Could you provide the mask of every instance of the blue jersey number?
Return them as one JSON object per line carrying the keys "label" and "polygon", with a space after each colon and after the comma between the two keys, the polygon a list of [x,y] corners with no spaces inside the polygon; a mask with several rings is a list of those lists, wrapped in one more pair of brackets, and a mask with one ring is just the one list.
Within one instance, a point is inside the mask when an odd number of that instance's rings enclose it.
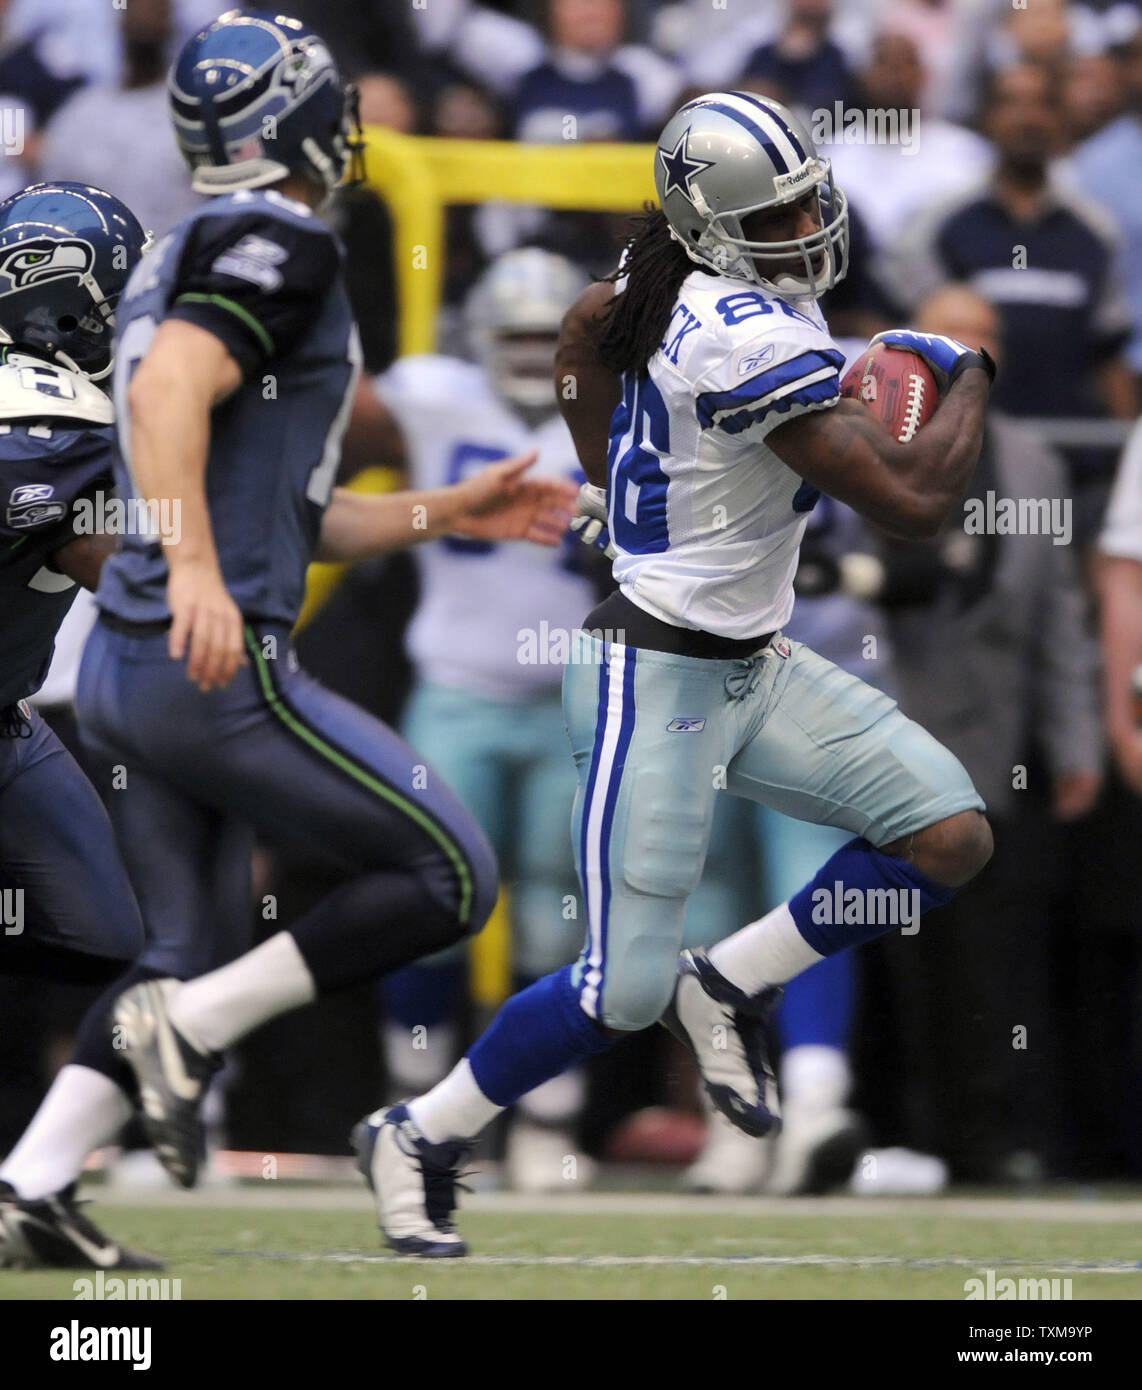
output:
{"label": "blue jersey number", "polygon": [[[660,553],[668,549],[667,492],[669,480],[661,466],[661,458],[669,454],[669,423],[666,405],[649,374],[639,379],[628,373],[624,375],[623,396],[612,424],[609,456],[612,538],[622,550],[636,554]],[[619,456],[618,451],[629,435],[629,444]]]}
{"label": "blue jersey number", "polygon": [[[489,447],[471,443],[459,443],[454,448],[449,458],[445,483],[450,486],[462,481],[470,472],[478,471],[492,462],[506,458],[509,452],[503,448]],[[453,553],[469,555],[488,555],[497,548],[494,542],[445,535],[443,545]]]}

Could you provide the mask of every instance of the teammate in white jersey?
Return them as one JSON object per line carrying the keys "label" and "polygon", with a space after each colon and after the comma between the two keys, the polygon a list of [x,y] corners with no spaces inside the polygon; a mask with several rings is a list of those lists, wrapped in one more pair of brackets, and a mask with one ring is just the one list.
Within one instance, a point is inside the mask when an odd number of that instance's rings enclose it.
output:
{"label": "teammate in white jersey", "polygon": [[[817,962],[944,903],[987,862],[992,846],[982,802],[960,762],[884,695],[779,632],[793,608],[792,579],[805,518],[822,490],[895,535],[932,536],[961,495],[978,460],[992,361],[950,339],[895,330],[879,340],[920,353],[932,368],[943,398],[931,420],[902,446],[863,405],[840,397],[840,357],[815,303],[844,273],[847,257],[846,203],[800,122],[776,101],[726,92],[691,101],[666,125],[655,155],[660,208],[644,217],[613,286],[588,289],[565,321],[555,376],[576,382],[560,401],[588,478],[605,488],[619,591],[587,616],[564,675],[564,707],[579,783],[572,837],[587,907],[588,938],[579,960],[512,998],[450,1076],[426,1095],[363,1120],[355,1138],[388,1243],[405,1254],[462,1255],[466,1247],[450,1221],[456,1168],[479,1130],[522,1093],[622,1035],[661,1020],[693,1051],[709,1099],[744,1131],[763,1136],[779,1123],[767,1027],[785,982]],[[701,878],[716,795],[722,790],[854,835],[793,898],[709,950],[678,953],[685,903]]]}
{"label": "teammate in white jersey", "polygon": [[[575,875],[566,835],[575,793],[575,772],[567,757],[559,686],[569,639],[597,595],[585,572],[592,557],[571,535],[561,548],[445,537],[417,549],[420,597],[406,640],[417,678],[404,713],[402,733],[465,803],[490,840],[511,886],[512,965],[515,988],[522,988],[573,959],[582,940]],[[469,300],[468,318],[477,362],[437,354],[402,357],[373,384],[402,434],[408,484],[416,489],[448,486],[504,456],[538,450],[534,475],[583,482],[573,440],[557,409],[551,371],[562,316],[588,281],[568,260],[536,248],[507,252],[485,273]],[[434,1084],[448,1071],[458,1055],[458,1015],[466,973],[464,948],[455,948],[383,980],[385,1061],[391,1089],[402,1098]],[[576,1151],[568,1133],[582,1105],[583,1074],[576,1068],[521,1099],[508,1142],[507,1170],[512,1186],[528,1191],[565,1187],[565,1158]],[[590,1160],[575,1154],[580,1181]]]}

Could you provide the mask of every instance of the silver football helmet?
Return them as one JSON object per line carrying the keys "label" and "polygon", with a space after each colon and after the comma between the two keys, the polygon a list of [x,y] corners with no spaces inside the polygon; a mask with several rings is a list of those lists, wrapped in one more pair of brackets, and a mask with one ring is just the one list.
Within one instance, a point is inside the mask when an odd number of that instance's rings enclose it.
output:
{"label": "silver football helmet", "polygon": [[[785,297],[819,297],[843,278],[848,266],[848,211],[844,194],[833,182],[830,161],[818,157],[814,143],[797,116],[776,101],[746,92],[709,93],[683,106],[662,131],[655,155],[655,178],[660,203],[672,233],[692,259],[726,275],[772,288]],[[779,242],[754,242],[744,236],[742,222],[749,214],[803,197],[816,189],[822,229],[808,236]],[[776,266],[773,275],[766,275],[766,265],[786,261],[799,254],[804,274],[795,274]]]}
{"label": "silver football helmet", "polygon": [[588,277],[565,258],[534,247],[508,252],[497,259],[479,280],[468,299],[467,315],[472,347],[477,358],[490,374],[496,391],[513,406],[531,413],[554,410],[556,404],[552,374],[556,342],[563,315],[588,282]]}

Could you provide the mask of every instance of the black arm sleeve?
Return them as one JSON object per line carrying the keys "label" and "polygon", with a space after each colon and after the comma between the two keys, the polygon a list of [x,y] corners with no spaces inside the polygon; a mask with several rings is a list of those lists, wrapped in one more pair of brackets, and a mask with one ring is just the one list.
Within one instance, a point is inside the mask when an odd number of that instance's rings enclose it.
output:
{"label": "black arm sleeve", "polygon": [[247,377],[271,359],[286,356],[313,322],[340,268],[340,250],[331,232],[315,218],[310,228],[260,209],[228,217],[204,218],[195,224],[184,250],[167,317],[195,323],[221,340]]}

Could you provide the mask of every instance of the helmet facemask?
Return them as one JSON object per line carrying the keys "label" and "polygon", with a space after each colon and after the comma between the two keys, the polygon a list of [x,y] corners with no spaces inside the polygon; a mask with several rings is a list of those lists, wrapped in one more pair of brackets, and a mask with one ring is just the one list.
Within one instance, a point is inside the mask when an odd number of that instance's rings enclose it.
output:
{"label": "helmet facemask", "polygon": [[544,416],[552,413],[556,406],[553,372],[558,338],[558,331],[546,325],[529,330],[516,327],[493,330],[489,335],[484,354],[484,362],[498,394],[518,410],[530,416]]}
{"label": "helmet facemask", "polygon": [[[717,214],[712,212],[695,180],[689,191],[694,208],[706,224],[705,230],[690,246],[671,229],[691,257],[723,274],[772,289],[786,298],[819,298],[844,278],[848,267],[849,246],[847,198],[834,182],[829,160],[811,159],[796,173],[784,177],[780,196]],[[805,237],[779,241],[753,241],[744,236],[742,221],[755,213],[803,198],[810,185],[816,186],[821,229]],[[799,255],[804,272],[801,276],[784,269],[771,276],[764,274],[766,264],[786,261]],[[822,251],[825,261],[818,271],[812,264]]]}

